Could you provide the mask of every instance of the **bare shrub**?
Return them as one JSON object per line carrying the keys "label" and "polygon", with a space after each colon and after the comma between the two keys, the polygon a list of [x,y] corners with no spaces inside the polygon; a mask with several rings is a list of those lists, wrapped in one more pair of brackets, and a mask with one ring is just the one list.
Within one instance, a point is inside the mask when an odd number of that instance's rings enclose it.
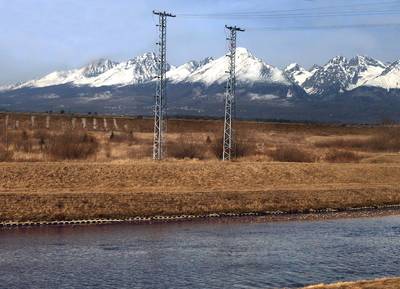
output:
{"label": "bare shrub", "polygon": [[13,152],[9,150],[3,145],[0,144],[0,162],[4,162],[11,161],[13,156]]}
{"label": "bare shrub", "polygon": [[192,136],[184,134],[180,136],[176,142],[170,144],[167,151],[169,157],[180,159],[205,159],[206,146],[202,144],[196,142]]}
{"label": "bare shrub", "polygon": [[115,143],[125,143],[132,144],[137,142],[137,140],[132,131],[130,132],[118,132],[112,131],[109,138],[109,141]]}
{"label": "bare shrub", "polygon": [[99,147],[99,144],[95,137],[91,136],[86,133],[81,133],[65,132],[59,135],[56,135],[50,139],[47,151],[51,156],[57,160],[76,159],[85,159],[92,155],[96,153]]}
{"label": "bare shrub", "polygon": [[353,149],[365,147],[364,146],[366,145],[366,140],[357,138],[350,139],[340,138],[336,138],[329,140],[325,140],[315,143],[315,146],[321,148],[355,148]]}
{"label": "bare shrub", "polygon": [[381,151],[397,152],[400,151],[400,129],[395,129],[397,130],[386,130],[378,135],[372,137],[369,142],[368,146],[369,146],[370,150]]}
{"label": "bare shrub", "polygon": [[33,147],[33,142],[31,137],[28,133],[28,132],[24,130],[25,131],[19,132],[18,132],[14,135],[13,142],[16,150],[19,151],[27,152],[31,152]]}
{"label": "bare shrub", "polygon": [[274,161],[283,162],[315,162],[317,158],[314,154],[308,151],[306,151],[294,146],[279,146],[275,150],[268,152],[268,154]]}
{"label": "bare shrub", "polygon": [[[238,135],[235,139],[232,151],[232,154],[233,158],[238,158],[253,155],[256,153],[256,146],[254,141],[247,137],[242,135]],[[222,159],[223,147],[223,138],[219,137],[220,138],[214,138],[213,142],[210,144],[210,148],[213,155],[219,159]]]}
{"label": "bare shrub", "polygon": [[43,151],[48,145],[51,137],[50,133],[46,130],[40,129],[41,130],[37,130],[33,133],[33,137],[37,140],[37,144],[38,144],[41,151]]}
{"label": "bare shrub", "polygon": [[331,149],[325,156],[325,160],[332,163],[344,163],[359,162],[362,158],[360,155],[350,151],[346,151],[334,149]]}
{"label": "bare shrub", "polygon": [[216,158],[221,159],[222,159],[223,155],[222,156],[223,150],[223,139],[220,137],[216,137],[218,138],[214,138],[209,146],[210,149],[212,153]]}
{"label": "bare shrub", "polygon": [[105,155],[107,158],[111,158],[112,156],[112,151],[111,147],[109,143],[107,143],[104,145],[104,149]]}
{"label": "bare shrub", "polygon": [[238,135],[234,144],[234,149],[233,153],[236,158],[244,157],[248,156],[253,155],[256,153],[256,148],[255,141],[244,135]]}
{"label": "bare shrub", "polygon": [[139,159],[148,158],[152,157],[152,146],[148,145],[136,145],[132,147],[127,151],[127,157],[130,159]]}
{"label": "bare shrub", "polygon": [[6,134],[6,130],[5,127],[0,125],[0,143],[4,143],[5,141]]}
{"label": "bare shrub", "polygon": [[370,151],[396,152],[400,151],[400,130],[396,129],[386,129],[380,133],[365,139],[357,138],[348,139],[340,138],[335,139],[331,140],[327,140],[316,143],[315,146],[323,148],[342,148],[363,150]]}
{"label": "bare shrub", "polygon": [[395,125],[396,123],[396,121],[392,119],[388,118],[384,118],[383,120],[382,118],[381,124],[384,125]]}

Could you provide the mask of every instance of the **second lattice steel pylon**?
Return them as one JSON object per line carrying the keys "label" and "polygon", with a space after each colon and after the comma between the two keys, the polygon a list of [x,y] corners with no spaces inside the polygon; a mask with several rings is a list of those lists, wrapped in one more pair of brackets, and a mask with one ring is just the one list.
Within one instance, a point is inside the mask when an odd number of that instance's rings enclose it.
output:
{"label": "second lattice steel pylon", "polygon": [[241,32],[245,31],[245,30],[235,26],[225,26],[230,32],[230,37],[226,40],[229,40],[229,72],[228,70],[229,76],[226,88],[225,99],[225,109],[224,124],[223,147],[223,151],[222,158],[225,162],[225,160],[231,160],[235,145],[234,140],[233,120],[235,113],[235,100],[236,78],[236,44],[237,32]]}
{"label": "second lattice steel pylon", "polygon": [[159,47],[159,52],[157,64],[157,76],[158,80],[156,86],[155,102],[154,111],[154,132],[153,155],[153,160],[159,160],[163,159],[165,150],[164,147],[165,142],[166,120],[166,74],[167,70],[166,53],[166,39],[167,17],[176,17],[170,13],[153,11],[153,15],[154,14],[159,16],[159,24],[157,25],[159,29],[159,41],[156,43]]}

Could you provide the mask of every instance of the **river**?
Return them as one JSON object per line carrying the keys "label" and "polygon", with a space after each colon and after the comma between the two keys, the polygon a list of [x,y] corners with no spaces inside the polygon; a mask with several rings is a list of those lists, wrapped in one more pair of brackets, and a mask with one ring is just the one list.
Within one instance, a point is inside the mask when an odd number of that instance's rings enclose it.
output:
{"label": "river", "polygon": [[134,224],[6,229],[0,229],[0,288],[208,288],[294,288],[321,282],[334,282],[346,280],[368,279],[389,276],[400,276],[400,217],[383,217],[382,218],[342,219],[326,221],[290,222],[279,222],[265,223],[256,218],[252,219],[227,220],[199,222],[164,223],[141,225]]}

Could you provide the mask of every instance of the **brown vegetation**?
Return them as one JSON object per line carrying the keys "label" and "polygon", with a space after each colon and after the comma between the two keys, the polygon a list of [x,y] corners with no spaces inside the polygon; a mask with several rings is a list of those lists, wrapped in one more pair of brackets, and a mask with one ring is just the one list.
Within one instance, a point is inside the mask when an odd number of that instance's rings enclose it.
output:
{"label": "brown vegetation", "polygon": [[16,131],[9,135],[10,141],[10,142],[14,144],[16,150],[28,153],[32,151],[33,145],[33,143],[31,137],[28,133],[28,132],[24,130],[22,131]]}
{"label": "brown vegetation", "polygon": [[309,212],[313,210],[329,208],[339,208],[371,206],[387,204],[394,202],[400,203],[400,190],[396,188],[389,189],[381,188],[374,188],[350,189],[315,190],[304,189],[290,190],[283,190],[248,191],[186,192],[173,192],[91,193],[87,192],[53,193],[0,193],[0,221],[41,221],[87,219],[108,218],[129,218],[139,216],[152,216],[197,215],[215,213],[240,213],[274,211],[282,211],[294,213],[299,212]]}
{"label": "brown vegetation", "polygon": [[0,162],[7,162],[12,160],[13,152],[7,149],[6,146],[0,143]]}
{"label": "brown vegetation", "polygon": [[315,162],[317,158],[316,157],[312,152],[306,151],[295,146],[285,145],[287,146],[281,146],[272,151],[271,150],[268,154],[274,161],[285,162],[301,162],[308,163]]}
{"label": "brown vegetation", "polygon": [[325,159],[327,162],[334,163],[345,163],[358,162],[363,158],[360,155],[351,151],[332,149],[325,155]]}
{"label": "brown vegetation", "polygon": [[335,284],[328,285],[322,284],[305,287],[304,289],[396,289],[400,288],[400,278],[395,278],[391,279],[387,278],[385,279],[381,279],[370,281],[348,282],[342,282]]}
{"label": "brown vegetation", "polygon": [[80,159],[85,159],[94,154],[95,154],[98,149],[99,145],[97,139],[90,135],[86,133],[77,133],[65,132],[59,135],[54,135],[49,141],[46,149],[53,158],[57,160]]}
{"label": "brown vegetation", "polygon": [[377,152],[381,151],[386,152],[400,152],[400,130],[396,128],[396,129],[387,129],[374,135],[363,138],[338,138],[331,140],[327,140],[315,143],[316,147],[325,148],[332,148],[330,147],[338,148],[359,149],[357,150],[373,151]]}
{"label": "brown vegetation", "polygon": [[9,125],[6,133],[4,115],[0,114],[0,193],[0,220],[43,220],[104,217],[126,217],[159,214],[167,215],[276,210],[289,211],[357,206],[400,204],[400,158],[399,147],[400,139],[398,127],[382,127],[264,123],[243,121],[235,122],[236,140],[234,152],[238,162],[220,163],[222,148],[221,134],[223,123],[219,120],[168,120],[167,151],[169,159],[164,162],[147,161],[152,157],[152,119],[119,118],[109,117],[99,117],[96,128],[92,125],[94,116],[84,116],[87,125],[84,129],[79,116],[51,115],[51,124],[46,128],[46,115],[37,115],[33,126],[29,114],[10,114]]}
{"label": "brown vegetation", "polygon": [[[235,136],[234,144],[232,150],[232,156],[235,158],[242,158],[251,156],[257,154],[256,147],[256,140],[250,139],[247,135],[243,133]],[[213,139],[215,141],[211,141],[209,146],[213,155],[218,159],[222,159],[223,145],[223,138],[215,135]]]}
{"label": "brown vegetation", "polygon": [[[87,159],[91,161],[111,162],[144,159],[152,158],[153,123],[151,118],[133,118],[88,116],[49,115],[51,120],[47,129],[47,115],[36,115],[32,126],[30,114],[9,114],[8,136],[7,140],[9,150],[6,161],[55,161],[73,159]],[[395,126],[350,126],[307,124],[270,123],[239,121],[234,123],[235,131],[235,142],[232,155],[239,161],[251,160],[256,161],[297,162],[357,162],[362,155],[362,162],[399,162],[400,158],[392,155],[400,152],[400,128]],[[203,160],[222,159],[222,130],[223,124],[221,120],[182,120],[168,119],[167,148],[167,157],[178,159],[196,159]],[[92,140],[92,148],[84,148],[80,157],[70,151],[74,149],[61,148],[57,149],[51,145],[58,142],[63,131],[75,136],[79,140],[84,133]],[[0,114],[0,143],[5,144],[5,114]],[[62,154],[61,150],[70,150]],[[96,127],[93,120],[97,118]],[[83,128],[83,119],[86,124]]]}
{"label": "brown vegetation", "polygon": [[151,162],[138,161],[133,163],[120,164],[70,163],[0,163],[0,221],[15,220],[13,221],[114,217],[129,217],[136,216],[217,213],[234,212],[257,212],[281,210],[290,212],[314,209],[355,207],[400,204],[400,189],[398,185],[400,178],[400,165],[366,164],[362,166],[358,164],[323,164],[319,163],[295,164],[256,162],[236,162],[224,163],[217,161],[187,161]]}
{"label": "brown vegetation", "polygon": [[206,144],[197,143],[195,139],[192,135],[184,134],[178,138],[175,142],[169,143],[167,151],[168,152],[168,156],[173,158],[180,159],[197,159],[201,160],[206,158],[207,147]]}
{"label": "brown vegetation", "polygon": [[112,131],[110,135],[109,140],[112,143],[124,143],[124,142],[132,145],[132,144],[137,142],[137,140],[134,135],[133,132],[118,132]]}

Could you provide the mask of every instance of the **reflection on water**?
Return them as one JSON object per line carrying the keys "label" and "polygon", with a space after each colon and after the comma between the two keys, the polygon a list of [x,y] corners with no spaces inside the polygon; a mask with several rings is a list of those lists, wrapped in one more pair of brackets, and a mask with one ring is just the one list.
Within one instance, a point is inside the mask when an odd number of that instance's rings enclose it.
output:
{"label": "reflection on water", "polygon": [[295,287],[322,282],[330,282],[400,275],[400,217],[340,220],[315,222],[266,223],[237,221],[217,223],[179,223],[144,225],[118,225],[75,227],[54,227],[6,230],[0,230],[0,288],[256,288]]}

